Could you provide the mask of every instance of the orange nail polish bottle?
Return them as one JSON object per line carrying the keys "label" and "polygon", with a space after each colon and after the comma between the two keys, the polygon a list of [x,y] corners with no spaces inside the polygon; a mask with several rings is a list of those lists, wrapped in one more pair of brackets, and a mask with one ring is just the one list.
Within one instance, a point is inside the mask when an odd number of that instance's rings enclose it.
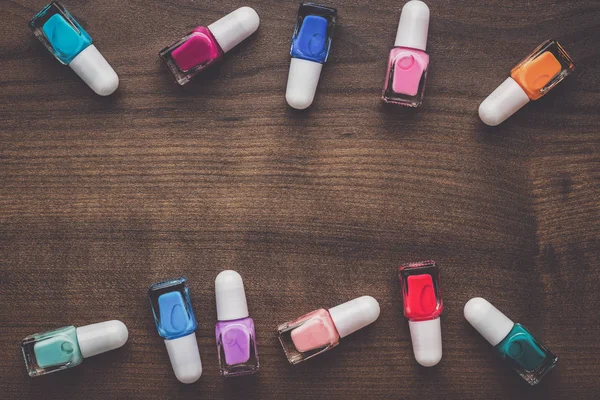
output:
{"label": "orange nail polish bottle", "polygon": [[548,40],[542,44],[510,71],[510,76],[482,102],[479,108],[479,116],[484,123],[491,126],[497,126],[530,101],[539,99],[565,78],[574,68],[574,62],[559,43],[553,40]]}

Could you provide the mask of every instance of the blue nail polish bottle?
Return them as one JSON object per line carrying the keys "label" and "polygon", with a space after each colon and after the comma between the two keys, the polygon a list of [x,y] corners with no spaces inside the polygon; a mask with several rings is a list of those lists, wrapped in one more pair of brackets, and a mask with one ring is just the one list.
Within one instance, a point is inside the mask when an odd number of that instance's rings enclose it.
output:
{"label": "blue nail polish bottle", "polygon": [[29,22],[29,26],[36,36],[53,55],[59,61],[63,64],[68,65],[99,95],[105,96],[114,92],[118,86],[118,77],[112,68],[92,43],[92,38],[78,23],[60,2],[52,2],[46,6]]}
{"label": "blue nail polish bottle", "polygon": [[195,333],[197,322],[192,308],[190,294],[186,279],[182,277],[177,279],[156,283],[149,288],[148,295],[156,327],[160,336],[165,339],[165,343],[174,372],[178,380],[183,383],[192,383],[200,378],[202,371],[202,366]]}
{"label": "blue nail polish bottle", "polygon": [[481,298],[473,298],[466,303],[464,310],[465,317],[481,335],[493,345],[498,355],[518,374],[531,385],[537,385],[549,371],[556,365],[558,358],[547,348],[533,337],[533,335],[520,324],[513,322],[486,300]]}
{"label": "blue nail polish bottle", "polygon": [[286,92],[286,100],[291,107],[298,109],[304,109],[312,104],[320,76],[322,66],[328,59],[335,25],[337,21],[337,9],[311,3],[302,3],[299,8],[296,19],[296,23],[292,39],[290,54],[292,58],[288,80],[288,84]]}

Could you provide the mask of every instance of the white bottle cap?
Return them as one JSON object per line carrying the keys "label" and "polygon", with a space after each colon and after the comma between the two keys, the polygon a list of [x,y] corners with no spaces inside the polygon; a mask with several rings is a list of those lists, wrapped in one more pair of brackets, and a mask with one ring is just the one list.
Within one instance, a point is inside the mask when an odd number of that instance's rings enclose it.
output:
{"label": "white bottle cap", "polygon": [[103,96],[107,96],[113,93],[118,87],[119,83],[119,79],[116,73],[107,61],[97,49],[94,45],[90,45],[82,51],[73,59],[69,65],[82,80],[97,94]]}
{"label": "white bottle cap", "polygon": [[259,17],[255,10],[249,7],[241,7],[228,14],[215,22],[209,25],[208,28],[213,35],[223,51],[227,52],[236,46],[248,37],[258,29],[260,21]]}
{"label": "white bottle cap", "polygon": [[316,62],[292,57],[289,72],[286,93],[286,101],[292,108],[301,110],[308,108],[312,103],[314,99],[320,76],[323,64]]}
{"label": "white bottle cap", "polygon": [[230,270],[225,270],[218,274],[215,280],[215,290],[217,314],[218,321],[226,321],[244,318],[248,317],[249,315],[245,293],[242,277],[236,271]]}
{"label": "white bottle cap", "polygon": [[516,81],[509,77],[486,98],[481,104],[479,108],[479,114],[480,118],[486,125],[495,126],[500,124],[530,101],[525,91],[519,85]]}
{"label": "white bottle cap", "polygon": [[417,362],[421,365],[426,367],[430,367],[438,364],[442,357],[442,350],[441,327],[440,319],[439,317],[432,320],[420,321],[409,321],[409,326],[414,355]]}
{"label": "white bottle cap", "polygon": [[512,321],[485,299],[478,297],[470,299],[465,305],[464,310],[464,315],[468,322],[494,347],[503,340],[510,332],[515,324]]}
{"label": "white bottle cap", "polygon": [[405,4],[402,9],[395,42],[395,46],[408,47],[425,51],[426,49],[430,12],[428,7],[424,2],[417,0],[411,0]]}
{"label": "white bottle cap", "polygon": [[370,324],[377,320],[381,311],[377,300],[370,296],[363,296],[349,301],[329,309],[330,315],[341,338],[345,337]]}
{"label": "white bottle cap", "polygon": [[164,341],[166,346],[173,370],[177,379],[184,384],[190,384],[198,380],[202,373],[202,366],[195,333],[195,332],[180,338]]}
{"label": "white bottle cap", "polygon": [[102,353],[122,347],[126,342],[128,338],[128,330],[123,322],[116,320],[107,321],[84,326],[76,328],[77,338],[82,356],[86,358]]}

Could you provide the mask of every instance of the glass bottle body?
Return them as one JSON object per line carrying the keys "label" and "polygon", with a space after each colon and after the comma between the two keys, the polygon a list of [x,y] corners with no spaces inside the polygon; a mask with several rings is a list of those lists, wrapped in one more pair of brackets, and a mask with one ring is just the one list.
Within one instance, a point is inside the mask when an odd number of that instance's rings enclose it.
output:
{"label": "glass bottle body", "polygon": [[310,3],[302,3],[299,8],[296,19],[296,23],[293,34],[290,53],[292,57],[317,62],[322,64],[326,62],[328,58],[335,26],[337,19],[337,10],[332,8]]}
{"label": "glass bottle body", "polygon": [[324,309],[319,309],[303,316],[293,321],[282,324],[278,327],[279,340],[290,363],[295,364],[306,360],[331,349],[339,344],[339,335],[329,312]]}
{"label": "glass bottle body", "polygon": [[535,385],[540,382],[545,375],[554,367],[558,359],[552,352],[541,343],[537,341],[525,327],[517,323],[509,333],[495,348],[499,356],[516,372],[526,381],[531,385]]}
{"label": "glass bottle body", "polygon": [[433,260],[413,263],[405,264],[399,268],[399,277],[402,291],[405,317],[412,321],[421,321],[434,319],[440,316],[443,310],[443,304],[440,285],[440,278],[439,269]]}
{"label": "glass bottle body", "polygon": [[54,56],[57,60],[66,65],[70,63],[79,53],[92,44],[92,38],[77,22],[69,12],[59,2],[52,2],[45,7],[29,22],[29,26],[35,35]]}
{"label": "glass bottle body", "polygon": [[574,70],[574,62],[559,43],[553,40],[548,40],[542,44],[516,66],[511,71],[511,76],[521,87],[532,101],[540,98],[560,82]]}
{"label": "glass bottle body", "polygon": [[21,346],[26,365],[27,370],[30,376],[39,376],[74,367],[82,363],[83,359],[79,346],[76,327],[72,326],[68,326],[51,331],[30,335],[23,340]]}
{"label": "glass bottle body", "polygon": [[196,75],[217,62],[223,57],[223,51],[211,32],[207,27],[198,27],[176,42],[160,51],[159,56],[165,63],[179,84],[183,85],[187,83]]}
{"label": "glass bottle body", "polygon": [[384,102],[394,104],[412,107],[417,107],[421,105],[424,92],[429,62],[429,55],[425,52],[421,50],[405,47],[396,47],[391,50],[389,57],[387,72],[383,90],[382,98]]}
{"label": "glass bottle body", "polygon": [[216,337],[219,362],[221,375],[227,377],[253,374],[259,370],[259,362],[257,348],[254,322],[252,318],[247,317],[241,319],[226,321],[219,321],[216,325]]}
{"label": "glass bottle body", "polygon": [[176,339],[193,333],[197,329],[197,324],[194,313],[192,308],[189,290],[186,279],[182,277],[177,279],[157,283],[151,286],[148,292],[149,299],[157,329],[160,336],[169,340]]}

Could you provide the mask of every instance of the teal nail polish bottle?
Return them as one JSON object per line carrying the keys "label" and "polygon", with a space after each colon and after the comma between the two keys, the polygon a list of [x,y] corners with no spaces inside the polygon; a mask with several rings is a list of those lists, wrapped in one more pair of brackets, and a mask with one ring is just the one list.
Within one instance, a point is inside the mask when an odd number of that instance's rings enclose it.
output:
{"label": "teal nail polish bottle", "polygon": [[464,314],[469,323],[494,347],[498,355],[518,374],[531,385],[537,385],[542,379],[555,365],[558,359],[551,351],[533,337],[531,333],[520,324],[516,324],[486,300],[481,298],[473,298],[466,303],[464,310]]}
{"label": "teal nail polish bottle", "polygon": [[118,76],[92,42],[92,38],[66,9],[63,5],[55,1],[47,5],[39,12],[33,18],[29,23],[29,27],[46,48],[62,64],[67,65],[99,95],[104,96],[110,95],[117,89],[119,81]]}
{"label": "teal nail polish bottle", "polygon": [[122,322],[115,320],[88,325],[81,327],[69,326],[46,332],[30,335],[23,340],[21,346],[28,374],[33,377],[47,374],[74,367],[82,363],[84,358],[90,357],[123,346],[128,339],[128,330]]}

